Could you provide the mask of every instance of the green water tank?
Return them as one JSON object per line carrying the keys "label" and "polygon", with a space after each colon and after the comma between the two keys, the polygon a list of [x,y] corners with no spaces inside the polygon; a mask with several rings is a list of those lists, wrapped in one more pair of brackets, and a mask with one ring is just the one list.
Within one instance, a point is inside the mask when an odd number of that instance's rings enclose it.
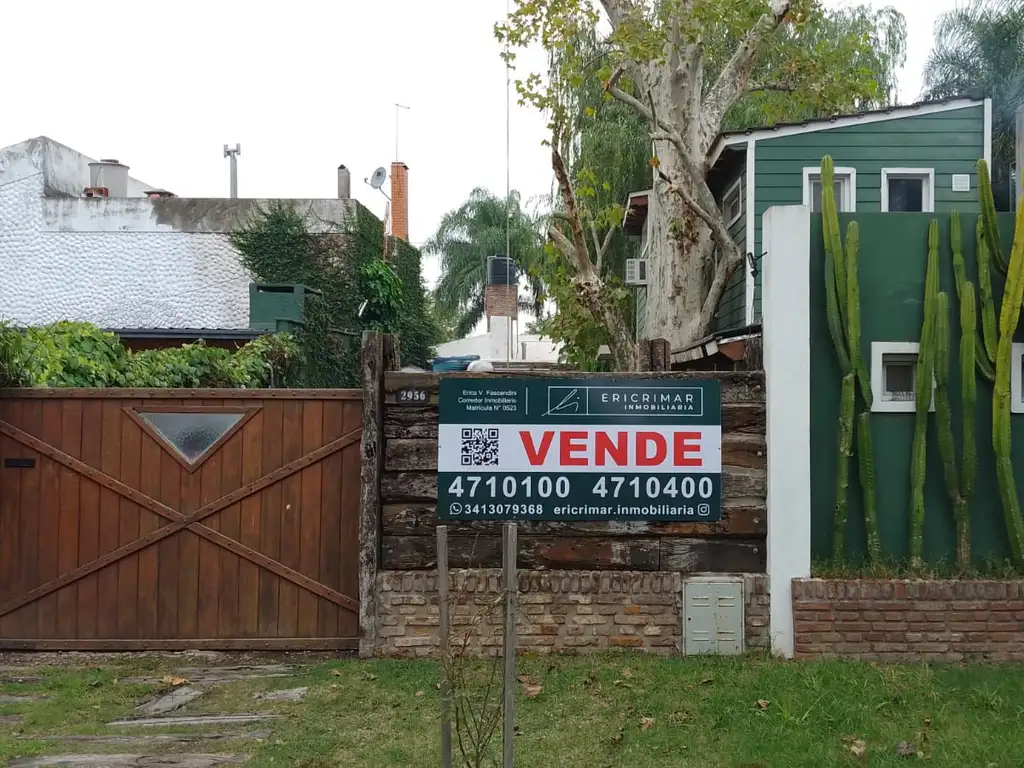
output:
{"label": "green water tank", "polygon": [[304,324],[305,307],[307,296],[320,296],[319,291],[300,284],[250,283],[250,294],[249,327],[253,329],[274,332],[291,330]]}

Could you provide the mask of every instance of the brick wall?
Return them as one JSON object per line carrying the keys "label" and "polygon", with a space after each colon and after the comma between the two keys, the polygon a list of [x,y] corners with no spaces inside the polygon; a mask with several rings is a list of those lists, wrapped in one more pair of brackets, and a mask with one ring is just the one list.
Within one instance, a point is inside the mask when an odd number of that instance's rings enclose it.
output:
{"label": "brick wall", "polygon": [[[520,572],[518,632],[520,649],[525,652],[594,651],[618,647],[633,648],[666,655],[680,650],[682,574],[620,571],[578,571]],[[377,576],[378,630],[377,656],[430,656],[438,651],[439,604],[434,571],[384,571]],[[469,633],[474,652],[497,651],[501,646],[502,611],[499,569],[452,570],[452,622],[455,633]],[[768,647],[768,595],[765,575],[744,575],[746,649]],[[477,630],[470,631],[475,617],[483,617]]]}
{"label": "brick wall", "polygon": [[886,662],[924,661],[945,662],[974,661],[1024,661],[1024,581],[876,580],[794,579],[793,590],[796,656],[800,658],[839,656]]}
{"label": "brick wall", "polygon": [[513,284],[509,285],[497,284],[497,285],[486,285],[484,298],[485,314],[489,317],[501,317],[518,318],[518,286]]}

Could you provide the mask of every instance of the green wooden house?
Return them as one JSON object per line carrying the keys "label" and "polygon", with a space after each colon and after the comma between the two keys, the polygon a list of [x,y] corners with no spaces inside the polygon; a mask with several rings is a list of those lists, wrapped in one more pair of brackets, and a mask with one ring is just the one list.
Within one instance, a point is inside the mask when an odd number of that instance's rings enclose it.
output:
{"label": "green wooden house", "polygon": [[[821,204],[820,159],[831,154],[836,167],[836,197],[843,212],[947,212],[955,208],[963,213],[977,209],[976,162],[983,157],[991,164],[992,107],[990,99],[963,97],[723,134],[714,145],[709,183],[734,237],[749,255],[744,269],[736,274],[722,299],[714,326],[721,333],[760,323],[760,259],[772,257],[762,251],[761,220],[766,209],[779,205],[809,205],[817,213]],[[646,193],[638,193],[636,201],[644,205],[627,218],[627,230],[645,240]],[[645,289],[640,289],[638,299],[637,337],[645,337]]]}

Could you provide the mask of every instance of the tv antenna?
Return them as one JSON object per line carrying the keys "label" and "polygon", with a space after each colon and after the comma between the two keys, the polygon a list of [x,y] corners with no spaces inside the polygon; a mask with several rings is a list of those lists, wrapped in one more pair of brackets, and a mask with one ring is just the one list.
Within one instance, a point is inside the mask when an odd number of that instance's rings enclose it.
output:
{"label": "tv antenna", "polygon": [[395,102],[394,104],[395,108],[395,160],[399,161],[399,144],[398,140],[399,136],[399,110],[404,110],[408,111],[412,108]]}

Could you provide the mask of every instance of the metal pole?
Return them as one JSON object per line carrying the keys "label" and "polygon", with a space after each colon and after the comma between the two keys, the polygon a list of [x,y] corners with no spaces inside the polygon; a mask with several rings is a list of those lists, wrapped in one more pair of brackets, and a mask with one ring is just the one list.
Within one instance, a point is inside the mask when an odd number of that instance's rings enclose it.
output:
{"label": "metal pole", "polygon": [[518,589],[517,568],[517,522],[506,522],[503,527],[503,566],[505,602],[505,622],[503,647],[504,657],[504,692],[503,755],[503,768],[514,768],[516,652],[517,641],[516,622]]}
{"label": "metal pole", "polygon": [[450,624],[447,526],[441,525],[436,528],[437,550],[437,569],[439,604],[439,618],[440,650],[442,666],[441,694],[440,698],[442,761],[442,768],[452,768],[451,682],[449,676],[450,654]]}
{"label": "metal pole", "polygon": [[229,158],[230,168],[230,198],[234,199],[238,197],[237,176],[237,156],[241,153],[240,144],[236,143],[235,149],[231,149],[225,144],[223,148],[224,156]]}
{"label": "metal pole", "polygon": [[411,108],[398,103],[394,103],[395,109],[395,160],[399,161],[399,109],[409,110]]}

